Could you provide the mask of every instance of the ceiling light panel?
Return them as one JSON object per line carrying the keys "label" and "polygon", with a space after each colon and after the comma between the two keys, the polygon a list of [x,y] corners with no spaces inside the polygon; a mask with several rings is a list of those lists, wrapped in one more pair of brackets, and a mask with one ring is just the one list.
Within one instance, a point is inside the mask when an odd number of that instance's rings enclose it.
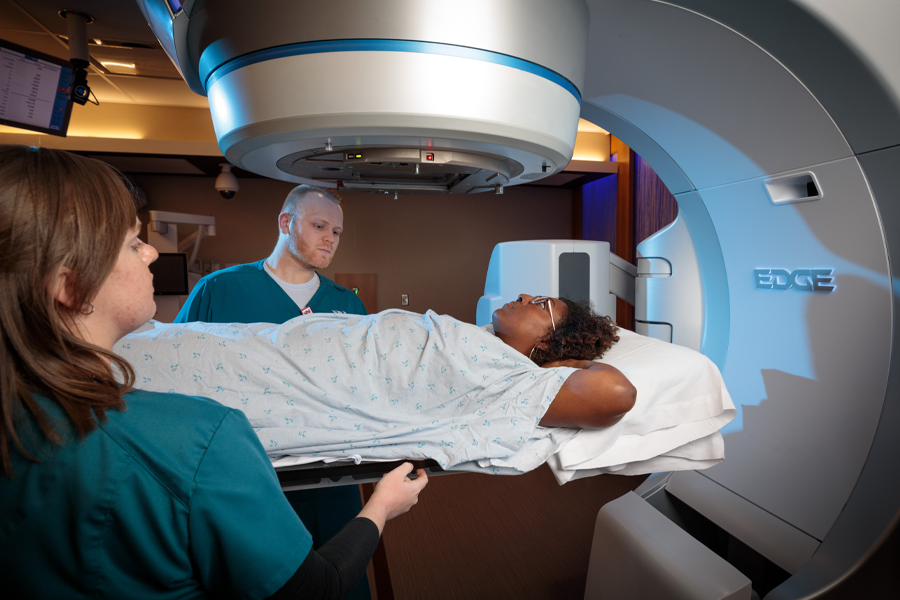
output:
{"label": "ceiling light panel", "polygon": [[[102,45],[89,45],[90,56],[112,73],[157,78],[163,78],[181,81],[181,77],[177,70],[162,49],[119,48]],[[134,65],[134,67],[127,68],[120,65]]]}
{"label": "ceiling light panel", "polygon": [[133,64],[108,61],[100,61],[100,64],[108,71],[115,74],[135,74],[135,65]]}

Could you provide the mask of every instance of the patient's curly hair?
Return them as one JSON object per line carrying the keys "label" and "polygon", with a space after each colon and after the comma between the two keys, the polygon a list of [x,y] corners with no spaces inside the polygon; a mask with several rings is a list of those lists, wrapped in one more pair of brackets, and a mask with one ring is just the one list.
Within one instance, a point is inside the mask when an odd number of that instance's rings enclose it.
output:
{"label": "patient's curly hair", "polygon": [[539,341],[548,346],[544,349],[536,347],[531,358],[536,364],[540,365],[566,359],[590,360],[602,356],[619,338],[616,332],[618,328],[608,316],[600,316],[593,312],[589,303],[560,298],[568,308],[564,321],[558,323],[555,331]]}

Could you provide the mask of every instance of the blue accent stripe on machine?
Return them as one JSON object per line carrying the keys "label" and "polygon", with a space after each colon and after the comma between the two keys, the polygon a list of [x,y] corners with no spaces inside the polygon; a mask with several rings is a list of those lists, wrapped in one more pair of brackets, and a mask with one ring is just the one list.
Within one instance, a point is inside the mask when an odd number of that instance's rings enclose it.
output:
{"label": "blue accent stripe on machine", "polygon": [[580,104],[581,100],[580,92],[568,79],[551,70],[531,62],[507,55],[480,49],[441,43],[416,41],[375,39],[359,39],[355,40],[335,40],[299,43],[260,50],[239,57],[214,67],[207,66],[214,61],[207,56],[208,49],[200,61],[200,75],[207,91],[216,80],[233,71],[254,64],[280,58],[307,54],[355,51],[385,51],[433,54],[473,59],[515,68],[544,78],[562,87],[572,94]]}

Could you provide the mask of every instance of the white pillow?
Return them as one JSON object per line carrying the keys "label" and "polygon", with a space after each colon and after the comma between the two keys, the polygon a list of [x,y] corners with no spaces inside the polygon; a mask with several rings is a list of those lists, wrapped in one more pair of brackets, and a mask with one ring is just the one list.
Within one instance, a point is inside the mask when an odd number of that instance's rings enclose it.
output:
{"label": "white pillow", "polygon": [[559,450],[550,465],[560,483],[583,476],[605,472],[632,474],[655,472],[667,465],[679,468],[705,468],[723,460],[723,443],[718,430],[734,418],[736,411],[718,369],[708,358],[696,351],[620,329],[618,333],[620,340],[598,361],[617,367],[637,389],[637,400],[634,408],[616,425],[601,430],[582,430]]}

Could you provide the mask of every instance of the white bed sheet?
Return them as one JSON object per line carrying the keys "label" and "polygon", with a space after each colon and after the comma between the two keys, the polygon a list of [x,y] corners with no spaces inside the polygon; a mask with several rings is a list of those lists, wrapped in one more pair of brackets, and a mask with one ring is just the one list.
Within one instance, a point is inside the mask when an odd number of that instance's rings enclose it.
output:
{"label": "white bed sheet", "polygon": [[601,430],[583,430],[563,445],[548,462],[560,484],[575,479],[605,473],[634,475],[662,471],[706,468],[724,460],[724,442],[719,430],[734,418],[736,410],[718,369],[708,358],[696,351],[620,329],[620,340],[598,361],[614,366],[624,373],[638,390],[636,406],[617,425]]}

